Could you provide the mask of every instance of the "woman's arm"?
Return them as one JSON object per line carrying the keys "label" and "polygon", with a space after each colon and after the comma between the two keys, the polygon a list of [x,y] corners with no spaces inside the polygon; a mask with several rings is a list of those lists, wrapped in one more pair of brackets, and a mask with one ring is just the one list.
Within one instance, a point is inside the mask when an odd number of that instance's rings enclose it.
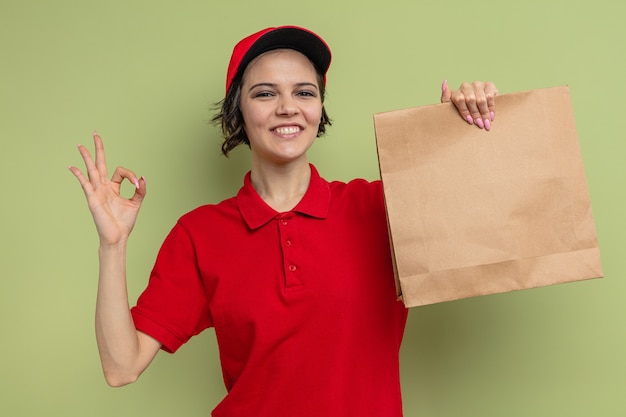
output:
{"label": "woman's arm", "polygon": [[127,292],[125,259],[126,255],[126,247],[125,243],[118,246],[99,246],[99,258],[100,262],[95,324],[97,344],[106,381],[111,386],[121,386],[134,382],[149,365],[162,345],[156,339],[136,330],[130,312]]}
{"label": "woman's arm", "polygon": [[[99,237],[99,276],[96,307],[96,338],[105,377],[108,384],[112,386],[121,386],[135,381],[149,365],[161,346],[157,340],[136,330],[130,312],[126,281],[126,243],[135,223],[141,204],[146,193],[146,183],[143,177],[139,179],[132,171],[121,167],[117,168],[109,181],[104,150],[101,137],[94,132],[95,162],[85,146],[79,145],[79,151],[85,164],[87,177],[79,169],[73,166],[69,168],[79,181],[87,199],[88,206],[94,220]],[[120,195],[120,187],[125,178],[136,186],[134,195],[127,200]]]}

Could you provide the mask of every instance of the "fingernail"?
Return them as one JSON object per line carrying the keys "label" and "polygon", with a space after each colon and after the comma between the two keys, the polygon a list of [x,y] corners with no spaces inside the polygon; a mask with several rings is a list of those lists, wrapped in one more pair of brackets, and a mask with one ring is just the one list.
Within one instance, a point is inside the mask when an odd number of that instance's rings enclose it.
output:
{"label": "fingernail", "polygon": [[491,121],[494,121],[495,117],[495,114],[492,110],[490,113]]}
{"label": "fingernail", "polygon": [[477,126],[482,129],[484,128],[484,124],[482,119],[481,118],[477,118],[476,121],[475,120]]}
{"label": "fingernail", "polygon": [[96,130],[93,131],[93,136],[98,136],[98,134]]}
{"label": "fingernail", "polygon": [[471,115],[467,115],[466,118],[467,122],[470,124],[474,124],[474,123],[473,119]]}
{"label": "fingernail", "polygon": [[487,131],[490,131],[491,127],[491,123],[489,119],[485,119],[484,122],[484,126]]}
{"label": "fingernail", "polygon": [[139,183],[137,179],[134,179],[133,184],[135,185],[136,189],[139,189],[140,188]]}
{"label": "fingernail", "polygon": [[143,182],[146,183],[146,180],[145,176],[141,176],[141,180],[145,181]]}
{"label": "fingernail", "polygon": [[442,92],[445,92],[447,88],[447,80],[444,80],[442,84]]}

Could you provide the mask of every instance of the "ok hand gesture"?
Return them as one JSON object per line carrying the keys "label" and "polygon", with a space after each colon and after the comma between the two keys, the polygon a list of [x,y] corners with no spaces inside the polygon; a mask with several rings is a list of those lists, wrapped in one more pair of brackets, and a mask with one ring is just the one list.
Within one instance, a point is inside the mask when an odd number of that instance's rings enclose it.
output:
{"label": "ok hand gesture", "polygon": [[[113,246],[125,243],[133,228],[142,202],[146,194],[146,180],[142,177],[138,179],[134,172],[122,167],[117,168],[109,180],[102,140],[98,134],[94,132],[93,136],[95,147],[95,162],[86,147],[79,144],[78,148],[86,167],[87,177],[77,167],[69,166],[70,170],[78,180],[86,196],[89,209],[95,222],[101,245]],[[120,195],[121,184],[125,178],[136,187],[133,196],[127,199]]]}

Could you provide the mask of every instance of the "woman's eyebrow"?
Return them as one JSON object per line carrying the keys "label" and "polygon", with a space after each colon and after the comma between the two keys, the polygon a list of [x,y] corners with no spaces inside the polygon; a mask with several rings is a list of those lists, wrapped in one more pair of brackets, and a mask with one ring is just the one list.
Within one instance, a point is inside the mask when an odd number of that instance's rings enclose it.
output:
{"label": "woman's eyebrow", "polygon": [[314,87],[316,89],[318,89],[318,85],[316,83],[306,82],[300,82],[302,83],[297,83],[296,86],[301,87],[307,86]]}
{"label": "woman's eyebrow", "polygon": [[[276,88],[278,84],[267,82],[260,82],[262,83],[258,83],[251,86],[248,91],[251,91],[256,88],[263,87]],[[318,88],[317,84],[309,82],[302,82],[294,84],[297,87],[302,87],[307,86],[312,87],[316,89],[318,89]]]}
{"label": "woman's eyebrow", "polygon": [[249,89],[249,91],[251,91],[256,88],[261,87],[266,87],[275,88],[277,85],[273,83],[266,82],[262,82],[252,85]]}

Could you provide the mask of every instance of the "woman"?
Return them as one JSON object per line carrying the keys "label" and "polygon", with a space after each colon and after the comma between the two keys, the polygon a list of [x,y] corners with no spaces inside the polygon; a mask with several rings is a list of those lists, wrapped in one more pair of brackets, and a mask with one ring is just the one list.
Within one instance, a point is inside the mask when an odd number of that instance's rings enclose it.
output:
{"label": "woman", "polygon": [[[182,216],[167,237],[159,253],[147,287],[134,308],[129,309],[125,273],[126,244],[146,191],[146,181],[127,169],[118,167],[109,181],[102,141],[94,132],[95,162],[86,148],[78,145],[89,177],[75,167],[69,167],[82,186],[100,238],[99,258],[100,264],[96,319],[97,340],[106,381],[115,387],[135,381],[161,348],[172,353],[192,336],[209,327],[215,327],[227,395],[213,412],[212,416],[402,416],[398,354],[408,312],[396,297],[381,183],[377,181],[326,182],[307,160],[307,151],[329,123],[323,104],[326,72],[331,62],[330,49],[320,37],[306,29],[290,26],[261,30],[236,44],[228,70],[225,99],[219,116],[225,138],[224,153],[245,142],[251,148],[251,168],[238,195],[218,204],[202,206]],[[459,90],[451,91],[444,81],[441,101],[453,101],[464,120],[488,131],[495,116],[494,98],[498,91],[492,83],[463,84]],[[130,200],[119,196],[120,184],[125,178],[137,187]]]}

